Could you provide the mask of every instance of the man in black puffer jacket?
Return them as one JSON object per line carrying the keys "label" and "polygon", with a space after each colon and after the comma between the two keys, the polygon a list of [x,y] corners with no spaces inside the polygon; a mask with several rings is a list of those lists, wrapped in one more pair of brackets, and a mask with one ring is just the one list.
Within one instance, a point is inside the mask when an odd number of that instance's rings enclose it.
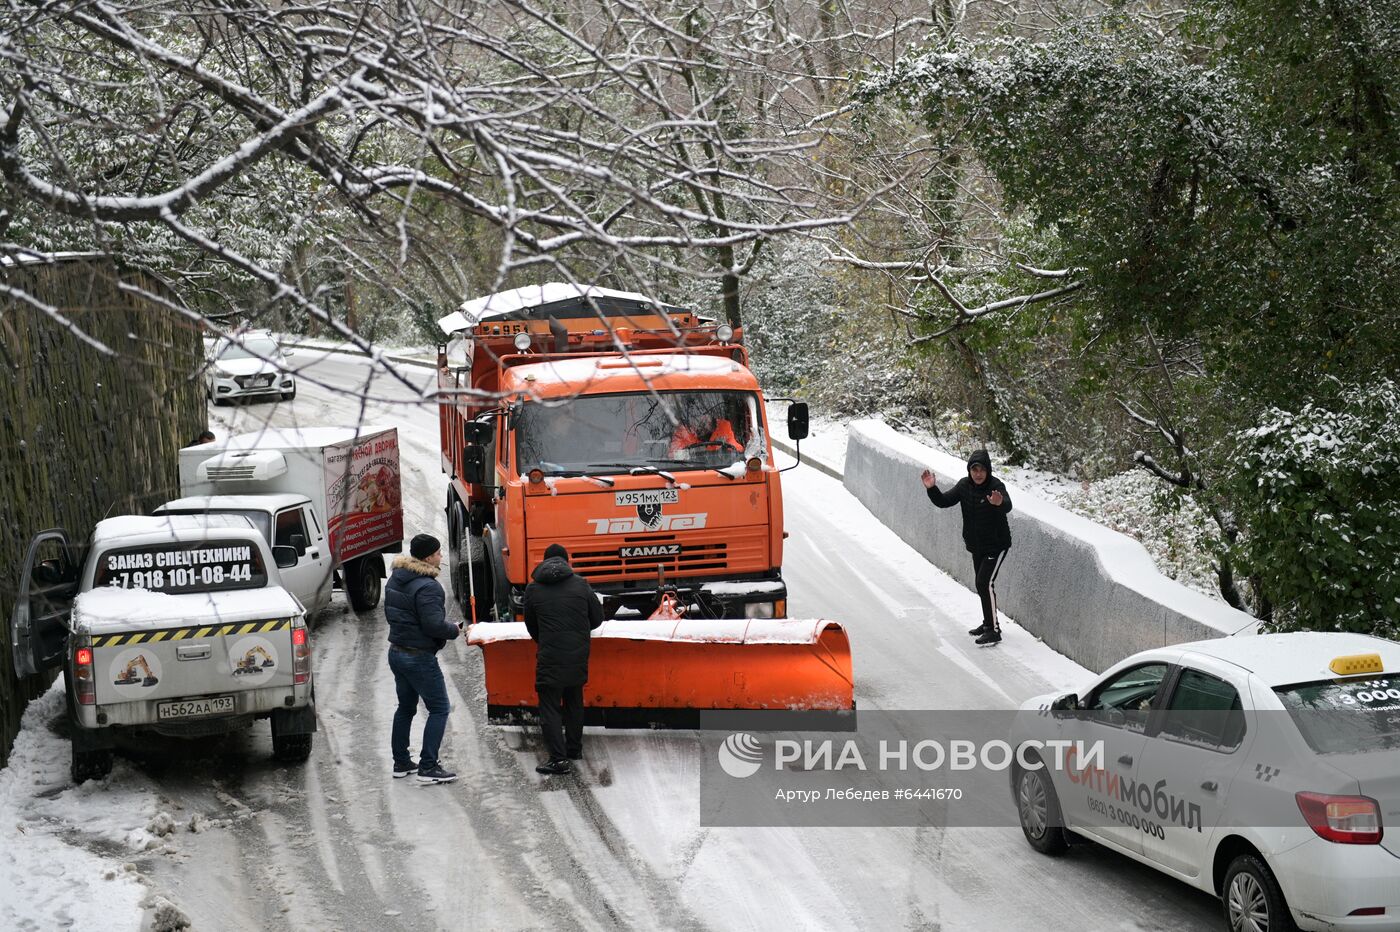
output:
{"label": "man in black puffer jacket", "polygon": [[926,468],[920,476],[930,500],[941,509],[960,504],[963,518],[963,537],[966,549],[973,555],[976,587],[982,602],[983,623],[969,632],[976,637],[979,645],[994,644],[1002,640],[997,612],[994,582],[1011,543],[1007,514],[1013,509],[1010,497],[1003,483],[992,475],[990,457],[986,450],[976,450],[968,459],[968,476],[961,479],[946,493],[937,488],[935,475]]}
{"label": "man in black puffer jacket", "polygon": [[[447,620],[444,589],[437,581],[441,559],[440,542],[428,534],[419,534],[410,542],[410,553],[398,556],[385,589],[384,606],[389,628],[389,666],[394,676],[398,700],[391,733],[394,779],[409,776],[416,771],[420,784],[451,783],[457,776],[441,767],[438,755],[450,708],[446,687],[436,656],[448,640],[458,638],[459,626]],[[409,734],[420,697],[428,711],[418,765],[413,764],[409,752]]]}
{"label": "man in black puffer jacket", "polygon": [[568,774],[572,768],[570,761],[582,757],[583,713],[583,687],[587,680],[591,631],[602,623],[602,607],[588,582],[574,573],[564,547],[556,543],[546,549],[543,560],[536,568],[524,594],[524,624],[537,645],[536,684],[542,730],[550,759],[536,768],[542,774]]}

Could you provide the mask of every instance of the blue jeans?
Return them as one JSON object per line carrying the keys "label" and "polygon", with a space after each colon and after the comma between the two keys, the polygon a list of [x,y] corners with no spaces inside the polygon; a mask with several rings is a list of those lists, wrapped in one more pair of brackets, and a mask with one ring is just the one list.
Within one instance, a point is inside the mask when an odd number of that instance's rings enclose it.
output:
{"label": "blue jeans", "polygon": [[391,647],[388,653],[389,666],[394,675],[398,702],[392,724],[391,743],[394,764],[407,766],[410,762],[409,739],[411,725],[420,697],[429,712],[424,729],[419,761],[419,771],[429,770],[438,764],[438,755],[450,708],[444,678],[435,655],[423,653],[406,653]]}

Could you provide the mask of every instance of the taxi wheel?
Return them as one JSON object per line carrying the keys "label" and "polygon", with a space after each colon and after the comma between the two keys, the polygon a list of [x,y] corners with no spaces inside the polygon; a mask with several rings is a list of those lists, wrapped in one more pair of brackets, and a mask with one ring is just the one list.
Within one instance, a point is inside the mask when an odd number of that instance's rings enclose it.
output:
{"label": "taxi wheel", "polygon": [[1016,799],[1020,823],[1028,843],[1036,850],[1047,855],[1057,855],[1063,853],[1068,845],[1057,797],[1053,786],[1043,767],[1037,770],[1024,770],[1018,767],[1016,782]]}
{"label": "taxi wheel", "polygon": [[1227,870],[1222,890],[1222,904],[1227,926],[1232,932],[1298,932],[1281,889],[1269,868],[1256,854],[1245,854],[1234,859]]}

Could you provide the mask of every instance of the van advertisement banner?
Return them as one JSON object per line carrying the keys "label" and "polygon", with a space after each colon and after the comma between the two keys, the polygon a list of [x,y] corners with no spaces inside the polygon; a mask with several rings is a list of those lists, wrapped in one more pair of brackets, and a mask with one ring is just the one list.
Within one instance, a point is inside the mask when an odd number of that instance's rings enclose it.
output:
{"label": "van advertisement banner", "polygon": [[332,550],[340,561],[346,561],[403,540],[401,477],[397,432],[391,429],[329,453],[325,461],[327,497],[327,514]]}

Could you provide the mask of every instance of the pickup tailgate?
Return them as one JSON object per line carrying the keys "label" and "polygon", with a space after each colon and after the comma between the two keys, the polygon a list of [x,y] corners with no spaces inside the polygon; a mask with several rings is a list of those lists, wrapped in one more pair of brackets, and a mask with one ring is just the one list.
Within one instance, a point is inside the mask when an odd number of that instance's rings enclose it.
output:
{"label": "pickup tailgate", "polygon": [[232,692],[265,687],[292,686],[291,618],[165,629],[142,629],[93,636],[96,700],[99,705]]}
{"label": "pickup tailgate", "polygon": [[[136,591],[101,589],[82,594],[74,610],[81,629],[91,640],[97,705],[103,705],[231,694],[256,689],[293,686],[292,629],[300,608],[282,589],[280,599],[261,596],[238,605],[233,593],[197,593],[173,596]],[[231,706],[206,709],[204,714],[233,711]]]}

